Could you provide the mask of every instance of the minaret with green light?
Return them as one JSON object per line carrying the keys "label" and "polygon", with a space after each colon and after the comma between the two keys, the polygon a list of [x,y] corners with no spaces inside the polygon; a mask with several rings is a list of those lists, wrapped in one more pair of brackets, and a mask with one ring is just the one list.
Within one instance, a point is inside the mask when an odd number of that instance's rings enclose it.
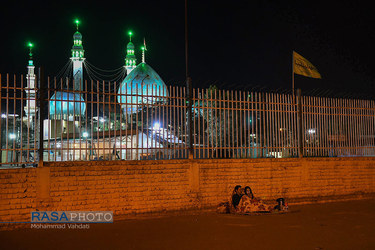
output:
{"label": "minaret with green light", "polygon": [[25,119],[26,117],[28,127],[32,126],[33,122],[33,117],[34,119],[37,110],[36,105],[36,98],[35,79],[35,75],[34,71],[35,67],[33,63],[33,57],[32,51],[33,45],[30,41],[27,45],[29,49],[29,58],[27,68],[28,72],[26,76],[27,84],[25,91],[26,91],[26,104],[24,108],[25,114]]}
{"label": "minaret with green light", "polygon": [[85,60],[84,55],[84,51],[82,43],[82,35],[78,30],[80,21],[79,20],[75,20],[77,31],[74,33],[73,38],[73,44],[72,51],[71,49],[72,55],[71,59],[73,62],[73,71],[74,87],[73,89],[77,91],[82,91],[83,89],[83,61]]}
{"label": "minaret with green light", "polygon": [[128,33],[130,40],[128,44],[127,45],[127,52],[125,60],[125,67],[127,71],[127,75],[129,75],[132,70],[136,67],[136,58],[134,52],[134,45],[131,41],[132,35],[133,35],[131,31],[128,32]]}

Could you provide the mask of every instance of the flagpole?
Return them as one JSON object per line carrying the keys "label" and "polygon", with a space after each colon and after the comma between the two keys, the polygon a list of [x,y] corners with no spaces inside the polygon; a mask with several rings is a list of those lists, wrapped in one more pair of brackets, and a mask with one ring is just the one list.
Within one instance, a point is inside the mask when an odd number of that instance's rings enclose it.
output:
{"label": "flagpole", "polygon": [[292,90],[293,100],[295,96],[295,92],[294,79],[294,51],[292,51]]}

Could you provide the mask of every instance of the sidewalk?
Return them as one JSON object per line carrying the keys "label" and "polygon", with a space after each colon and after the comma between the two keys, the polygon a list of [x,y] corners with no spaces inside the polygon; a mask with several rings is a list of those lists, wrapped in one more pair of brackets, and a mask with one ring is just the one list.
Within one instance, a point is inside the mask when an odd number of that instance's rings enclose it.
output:
{"label": "sidewalk", "polygon": [[89,229],[22,229],[10,231],[0,231],[0,249],[7,249],[237,249],[375,249],[375,199],[355,201],[295,206],[291,207],[291,211],[286,214],[271,214],[246,216],[217,214],[213,212],[206,212],[178,216],[174,215],[156,218],[146,218],[118,221],[113,224],[92,224]]}

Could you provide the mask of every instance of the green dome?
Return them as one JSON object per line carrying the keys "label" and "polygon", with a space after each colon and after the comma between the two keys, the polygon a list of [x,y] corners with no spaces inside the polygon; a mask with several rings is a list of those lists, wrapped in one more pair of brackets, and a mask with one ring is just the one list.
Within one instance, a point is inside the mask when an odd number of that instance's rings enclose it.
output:
{"label": "green dome", "polygon": [[76,40],[81,40],[82,38],[82,34],[80,32],[76,31],[73,36],[73,39]]}
{"label": "green dome", "polygon": [[130,41],[127,45],[127,49],[132,49],[133,51],[135,47],[133,43],[131,42]]}

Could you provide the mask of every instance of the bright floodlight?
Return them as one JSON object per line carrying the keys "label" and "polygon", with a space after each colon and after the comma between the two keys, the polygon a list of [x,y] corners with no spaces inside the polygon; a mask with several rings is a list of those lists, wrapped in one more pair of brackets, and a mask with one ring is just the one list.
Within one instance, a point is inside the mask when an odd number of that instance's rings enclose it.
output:
{"label": "bright floodlight", "polygon": [[153,130],[159,130],[160,128],[160,124],[157,122],[155,122],[153,126]]}
{"label": "bright floodlight", "polygon": [[86,138],[89,136],[88,132],[83,132],[82,135],[85,139]]}
{"label": "bright floodlight", "polygon": [[16,134],[12,133],[10,133],[9,136],[10,139],[15,139],[16,138]]}
{"label": "bright floodlight", "polygon": [[105,119],[101,117],[99,120],[101,121],[99,122],[105,122]]}
{"label": "bright floodlight", "polygon": [[315,129],[308,129],[308,133],[310,134],[314,134],[316,132]]}

